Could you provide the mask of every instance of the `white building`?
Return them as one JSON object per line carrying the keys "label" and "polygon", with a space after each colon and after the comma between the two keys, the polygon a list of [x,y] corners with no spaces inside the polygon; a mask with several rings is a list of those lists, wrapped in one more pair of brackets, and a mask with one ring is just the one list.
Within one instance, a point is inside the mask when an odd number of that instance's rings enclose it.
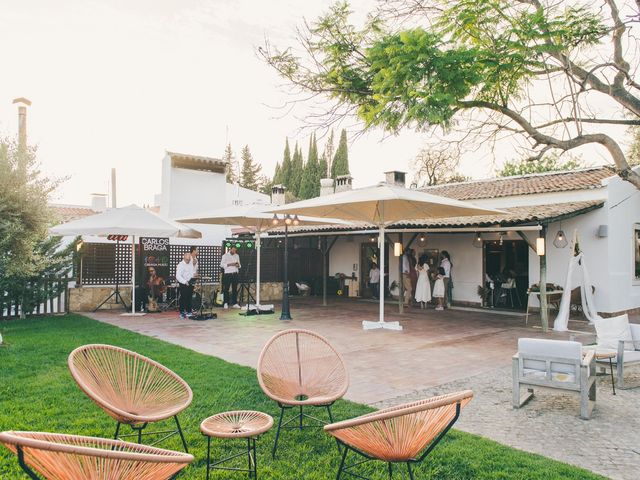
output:
{"label": "white building", "polygon": [[[226,164],[223,160],[212,158],[171,152],[167,152],[162,161],[162,169],[161,192],[157,197],[158,211],[161,216],[175,220],[208,211],[229,206],[256,203],[269,203],[271,198],[267,195],[238,186],[226,182]],[[224,239],[232,234],[228,226],[202,225],[192,226],[203,233],[203,238],[191,242],[197,244],[220,245]],[[190,243],[184,239],[179,239],[179,243]]]}
{"label": "white building", "polygon": [[[464,182],[425,188],[427,192],[504,210],[506,214],[477,217],[440,219],[436,221],[418,221],[391,226],[390,229],[404,229],[402,234],[397,231],[389,235],[389,278],[391,282],[399,278],[399,259],[393,256],[393,242],[402,241],[405,248],[412,247],[419,256],[424,253],[435,257],[444,249],[450,253],[453,264],[453,301],[458,304],[479,305],[482,300],[478,292],[478,286],[485,286],[485,273],[493,277],[508,268],[516,274],[520,303],[526,303],[526,289],[540,280],[540,259],[535,250],[536,237],[544,235],[546,243],[547,283],[564,284],[571,252],[569,246],[558,248],[552,243],[561,229],[571,242],[574,231],[578,232],[581,249],[584,253],[595,292],[596,306],[601,313],[610,314],[640,308],[640,191],[620,178],[609,167],[594,167],[579,170]],[[377,253],[376,236],[346,229],[305,227],[297,229],[299,234],[338,235],[329,255],[329,275],[341,274],[358,277],[361,291],[365,286],[372,255]],[[389,172],[390,181],[405,182],[401,172]]]}

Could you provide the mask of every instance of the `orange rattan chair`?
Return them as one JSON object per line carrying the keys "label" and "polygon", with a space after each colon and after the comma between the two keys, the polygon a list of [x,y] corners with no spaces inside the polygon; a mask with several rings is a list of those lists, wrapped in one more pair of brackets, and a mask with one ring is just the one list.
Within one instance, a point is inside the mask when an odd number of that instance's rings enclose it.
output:
{"label": "orange rattan chair", "polygon": [[47,480],[161,480],[171,478],[194,460],[193,455],[115,440],[52,433],[9,431],[0,433],[0,442],[17,455],[20,466],[31,479],[39,480],[38,473]]}
{"label": "orange rattan chair", "polygon": [[[189,406],[192,400],[192,391],[186,382],[176,374],[162,365],[146,357],[119,347],[107,345],[86,345],[76,349],[69,355],[68,365],[74,379],[85,394],[117,422],[114,439],[136,436],[138,443],[142,443],[143,431],[149,423],[157,422],[173,417],[178,429],[143,433],[145,435],[163,435],[154,445],[177,433],[180,435],[184,449],[188,453],[188,448],[177,415]],[[128,435],[119,435],[121,424],[129,425],[136,433]]]}
{"label": "orange rattan chair", "polygon": [[[337,477],[340,480],[342,473],[362,478],[366,477],[350,472],[353,468],[370,460],[380,460],[388,463],[389,479],[393,474],[393,464],[406,463],[410,479],[414,478],[411,465],[422,461],[440,441],[457,420],[461,410],[473,397],[472,391],[462,391],[389,408],[348,420],[324,426],[325,431],[336,438],[344,447]],[[347,455],[350,450],[365,457],[365,461],[359,461],[350,465],[345,465]]]}
{"label": "orange rattan chair", "polygon": [[[313,425],[302,425],[305,417],[321,424],[327,423],[302,412],[304,406],[325,407],[332,423],[331,405],[345,394],[349,383],[347,369],[341,356],[324,337],[307,330],[293,329],[280,332],[269,340],[260,354],[257,370],[258,381],[264,393],[278,404],[281,409],[272,455],[275,458],[281,428],[305,428]],[[285,409],[299,407],[299,412],[293,417],[283,423]],[[287,426],[294,421],[298,421],[295,426]]]}

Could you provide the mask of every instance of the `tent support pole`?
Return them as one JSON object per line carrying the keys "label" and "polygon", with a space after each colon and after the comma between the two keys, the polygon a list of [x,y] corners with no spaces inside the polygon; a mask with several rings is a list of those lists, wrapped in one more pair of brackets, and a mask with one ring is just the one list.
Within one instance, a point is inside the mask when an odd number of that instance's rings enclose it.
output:
{"label": "tent support pole", "polygon": [[[403,260],[404,250],[398,258],[399,287],[398,306],[398,310],[399,314],[404,314],[404,297],[405,295],[403,277]],[[403,239],[403,234],[399,232],[398,237],[399,243],[404,246]],[[394,251],[395,254],[395,248]]]}
{"label": "tent support pole", "polygon": [[[540,261],[540,310],[542,329],[544,333],[548,332],[549,321],[548,317],[547,286],[547,266],[546,247],[544,254],[539,257]],[[539,234],[545,241],[545,247],[546,245],[546,225],[543,226]]]}
{"label": "tent support pole", "polygon": [[261,277],[261,233],[258,229],[256,232],[256,251],[257,259],[256,266],[257,270],[256,279],[256,302],[258,309],[259,313],[260,299]]}

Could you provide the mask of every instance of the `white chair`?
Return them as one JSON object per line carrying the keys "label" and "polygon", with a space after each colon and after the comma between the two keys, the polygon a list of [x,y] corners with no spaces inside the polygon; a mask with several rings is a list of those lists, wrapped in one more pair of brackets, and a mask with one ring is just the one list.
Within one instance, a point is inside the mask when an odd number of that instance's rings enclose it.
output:
{"label": "white chair", "polygon": [[517,289],[517,286],[515,278],[508,278],[507,281],[501,284],[501,296],[504,301],[505,306],[507,306],[507,299],[509,299],[511,306],[511,308],[515,308],[514,295],[518,305],[520,308],[521,303]]}
{"label": "white chair", "polygon": [[[616,356],[611,360],[616,366],[616,380],[618,389],[625,389],[624,380],[624,367],[635,364],[640,364],[640,325],[636,324],[630,324],[627,313],[616,317],[598,319],[594,321],[597,338],[596,345],[584,347],[587,349],[594,349],[599,353],[616,353]],[[606,365],[610,359],[597,359],[598,362]]]}
{"label": "white chair", "polygon": [[[533,387],[541,387],[580,392],[580,418],[589,419],[596,400],[595,369],[595,353],[592,349],[583,356],[580,342],[542,339],[520,338],[518,342],[518,351],[513,357],[512,363],[513,375],[513,408],[520,408],[533,397]],[[529,387],[526,395],[521,398],[520,389],[523,385]]]}

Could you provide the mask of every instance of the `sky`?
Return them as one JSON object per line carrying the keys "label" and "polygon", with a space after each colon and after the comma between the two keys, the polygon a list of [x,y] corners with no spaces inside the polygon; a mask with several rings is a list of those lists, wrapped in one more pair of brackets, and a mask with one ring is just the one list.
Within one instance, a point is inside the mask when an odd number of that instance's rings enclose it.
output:
{"label": "sky", "polygon": [[[301,131],[300,107],[295,114],[284,115],[281,107],[292,94],[279,76],[255,54],[266,38],[280,47],[294,44],[296,27],[305,19],[313,20],[326,11],[333,1],[163,0],[3,0],[0,21],[0,45],[4,45],[0,75],[0,136],[17,134],[17,107],[10,102],[17,97],[26,97],[34,103],[28,112],[29,143],[38,145],[38,158],[46,174],[67,179],[53,197],[57,203],[88,204],[90,193],[108,192],[111,167],[117,169],[118,205],[153,203],[154,195],[160,192],[161,163],[165,150],[220,158],[228,141],[238,155],[246,144],[269,177],[282,157],[286,136],[292,144],[299,140],[306,156],[309,131]],[[391,137],[377,130],[352,140],[349,151],[351,172],[356,187],[381,182],[384,170],[409,170],[409,162],[428,139],[424,134],[407,131]],[[487,152],[464,157],[460,170],[476,178],[491,176],[494,165]],[[371,0],[351,1],[357,16],[363,17],[376,3]]]}

